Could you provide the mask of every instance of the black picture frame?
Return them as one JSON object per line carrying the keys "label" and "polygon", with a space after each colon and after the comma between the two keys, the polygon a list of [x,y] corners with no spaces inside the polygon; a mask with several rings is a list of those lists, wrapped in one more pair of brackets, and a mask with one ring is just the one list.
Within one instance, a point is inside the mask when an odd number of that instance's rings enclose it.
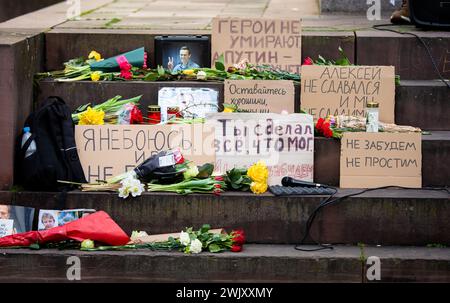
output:
{"label": "black picture frame", "polygon": [[174,57],[174,66],[176,66],[180,61],[179,51],[182,46],[187,46],[191,52],[191,61],[195,62],[201,67],[211,67],[211,44],[210,37],[205,35],[175,35],[171,36],[155,36],[155,66],[162,66],[167,69],[168,57]]}

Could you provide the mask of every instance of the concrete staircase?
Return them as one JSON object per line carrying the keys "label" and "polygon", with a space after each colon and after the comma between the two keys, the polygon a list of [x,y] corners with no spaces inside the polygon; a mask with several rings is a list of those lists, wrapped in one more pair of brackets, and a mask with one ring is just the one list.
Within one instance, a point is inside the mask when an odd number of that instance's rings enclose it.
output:
{"label": "concrete staircase", "polygon": [[[378,256],[381,260],[381,282],[401,281],[450,282],[450,218],[450,196],[447,191],[386,189],[355,196],[325,208],[319,213],[311,231],[312,238],[322,243],[336,244],[335,249],[316,252],[302,252],[293,249],[303,236],[305,222],[324,196],[276,197],[269,193],[259,196],[243,193],[228,192],[221,196],[205,195],[180,196],[173,194],[147,193],[140,197],[125,201],[110,193],[92,193],[70,192],[64,205],[58,204],[57,193],[46,193],[11,191],[13,183],[13,146],[15,138],[28,114],[47,96],[60,95],[73,109],[89,101],[102,101],[119,94],[126,98],[143,94],[143,106],[156,103],[158,89],[163,86],[203,86],[219,89],[219,101],[223,103],[223,84],[218,82],[205,83],[191,82],[92,82],[58,83],[47,79],[33,85],[33,73],[61,68],[64,61],[96,50],[106,57],[143,46],[149,51],[149,67],[154,64],[154,36],[164,34],[210,34],[207,20],[180,28],[172,24],[160,28],[146,27],[153,19],[146,23],[132,12],[120,21],[104,26],[122,3],[103,1],[101,8],[83,15],[81,20],[59,21],[46,29],[40,27],[19,29],[11,22],[7,27],[0,25],[0,72],[5,76],[0,83],[0,148],[4,160],[0,162],[0,202],[46,209],[93,208],[106,211],[128,234],[133,230],[145,230],[150,233],[175,232],[187,226],[199,227],[205,223],[228,229],[244,228],[250,243],[242,253],[203,254],[190,256],[175,252],[128,251],[124,252],[94,252],[43,250],[0,250],[0,281],[39,282],[66,282],[67,256],[79,256],[82,264],[82,282],[319,282],[364,282],[364,266],[360,257]],[[306,16],[303,21],[302,56],[336,58],[338,46],[342,46],[350,60],[358,64],[394,65],[401,78],[401,85],[396,88],[396,124],[418,126],[432,134],[423,136],[423,187],[450,187],[450,90],[437,77],[424,48],[414,37],[374,30],[365,16]],[[332,185],[339,184],[339,142],[331,139],[315,138],[315,181]],[[397,29],[412,31],[422,37],[430,48],[445,79],[450,77],[450,34],[446,32],[422,32],[410,26]],[[340,189],[338,197],[357,191]],[[300,100],[300,88],[296,87],[296,99]],[[140,12],[148,17],[150,8]],[[295,7],[285,8],[292,15]],[[363,252],[357,244],[366,244]],[[224,5],[221,12],[232,9]],[[277,15],[273,5],[270,13]],[[315,243],[308,237],[307,245]],[[255,5],[252,12],[262,5]]]}

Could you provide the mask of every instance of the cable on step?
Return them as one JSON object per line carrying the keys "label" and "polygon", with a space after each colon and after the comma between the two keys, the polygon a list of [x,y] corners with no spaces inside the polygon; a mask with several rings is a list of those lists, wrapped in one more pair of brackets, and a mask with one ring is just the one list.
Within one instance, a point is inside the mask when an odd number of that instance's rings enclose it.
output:
{"label": "cable on step", "polygon": [[[444,191],[448,194],[450,194],[450,189],[447,187],[437,187],[435,188],[431,187],[417,188],[413,188],[397,186],[388,186],[373,188],[366,189],[356,192],[339,197],[333,198],[338,191],[336,187],[322,185],[325,187],[336,189],[334,193],[323,200],[314,210],[311,214],[306,222],[305,233],[302,239],[299,244],[294,247],[297,250],[306,252],[317,251],[328,249],[333,249],[333,246],[330,244],[322,244],[312,238],[310,234],[310,230],[315,218],[320,210],[326,206],[337,203],[347,198],[363,194],[364,193],[379,190],[392,188],[412,190],[421,190],[440,191]],[[315,245],[319,246],[319,248],[307,249],[298,247],[302,245],[308,245],[304,243],[308,237],[313,241]]]}
{"label": "cable on step", "polygon": [[449,80],[448,82],[442,75],[439,70],[435,60],[432,55],[430,50],[428,46],[422,38],[416,34],[415,34],[411,32],[402,32],[392,29],[386,28],[384,27],[393,26],[397,26],[394,24],[381,24],[377,25],[372,26],[375,30],[392,32],[395,33],[403,35],[410,35],[416,37],[421,43],[424,47],[428,55],[437,74],[441,81],[449,88],[450,88]]}

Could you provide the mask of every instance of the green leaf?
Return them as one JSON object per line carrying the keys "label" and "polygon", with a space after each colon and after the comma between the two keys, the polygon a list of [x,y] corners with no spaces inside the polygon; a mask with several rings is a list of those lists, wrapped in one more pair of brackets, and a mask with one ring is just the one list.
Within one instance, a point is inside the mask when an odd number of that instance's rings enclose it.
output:
{"label": "green leaf", "polygon": [[159,76],[159,75],[153,72],[146,74],[144,78],[145,81],[154,81],[158,80]]}
{"label": "green leaf", "polygon": [[210,252],[213,253],[217,253],[221,251],[222,251],[222,249],[219,245],[215,244],[211,244],[210,246],[209,244],[209,248],[208,246]]}
{"label": "green leaf", "polygon": [[224,56],[222,53],[215,62],[215,67],[216,69],[221,71],[225,71]]}
{"label": "green leaf", "polygon": [[205,233],[209,231],[211,228],[212,227],[208,224],[204,224],[201,228],[201,230],[200,228],[201,233]]}
{"label": "green leaf", "polygon": [[39,250],[40,248],[39,244],[37,243],[33,243],[35,244],[31,244],[29,247],[30,249],[35,250]]}
{"label": "green leaf", "polygon": [[92,103],[88,103],[83,105],[82,105],[78,107],[75,111],[75,113],[80,113],[88,109],[86,108],[92,105],[90,104]]}

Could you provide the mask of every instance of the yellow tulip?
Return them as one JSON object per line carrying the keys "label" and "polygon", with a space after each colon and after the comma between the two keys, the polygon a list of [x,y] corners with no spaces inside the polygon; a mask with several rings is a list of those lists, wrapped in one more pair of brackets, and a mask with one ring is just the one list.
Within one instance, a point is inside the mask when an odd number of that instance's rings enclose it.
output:
{"label": "yellow tulip", "polygon": [[183,70],[183,74],[188,75],[193,75],[194,74],[194,70],[190,69],[186,69],[188,70]]}
{"label": "yellow tulip", "polygon": [[100,61],[102,59],[101,55],[97,52],[95,51],[91,51],[89,54],[88,58],[91,59],[95,59],[96,61]]}
{"label": "yellow tulip", "polygon": [[223,111],[225,113],[233,113],[234,112],[233,109],[229,108],[230,107],[225,107]]}

